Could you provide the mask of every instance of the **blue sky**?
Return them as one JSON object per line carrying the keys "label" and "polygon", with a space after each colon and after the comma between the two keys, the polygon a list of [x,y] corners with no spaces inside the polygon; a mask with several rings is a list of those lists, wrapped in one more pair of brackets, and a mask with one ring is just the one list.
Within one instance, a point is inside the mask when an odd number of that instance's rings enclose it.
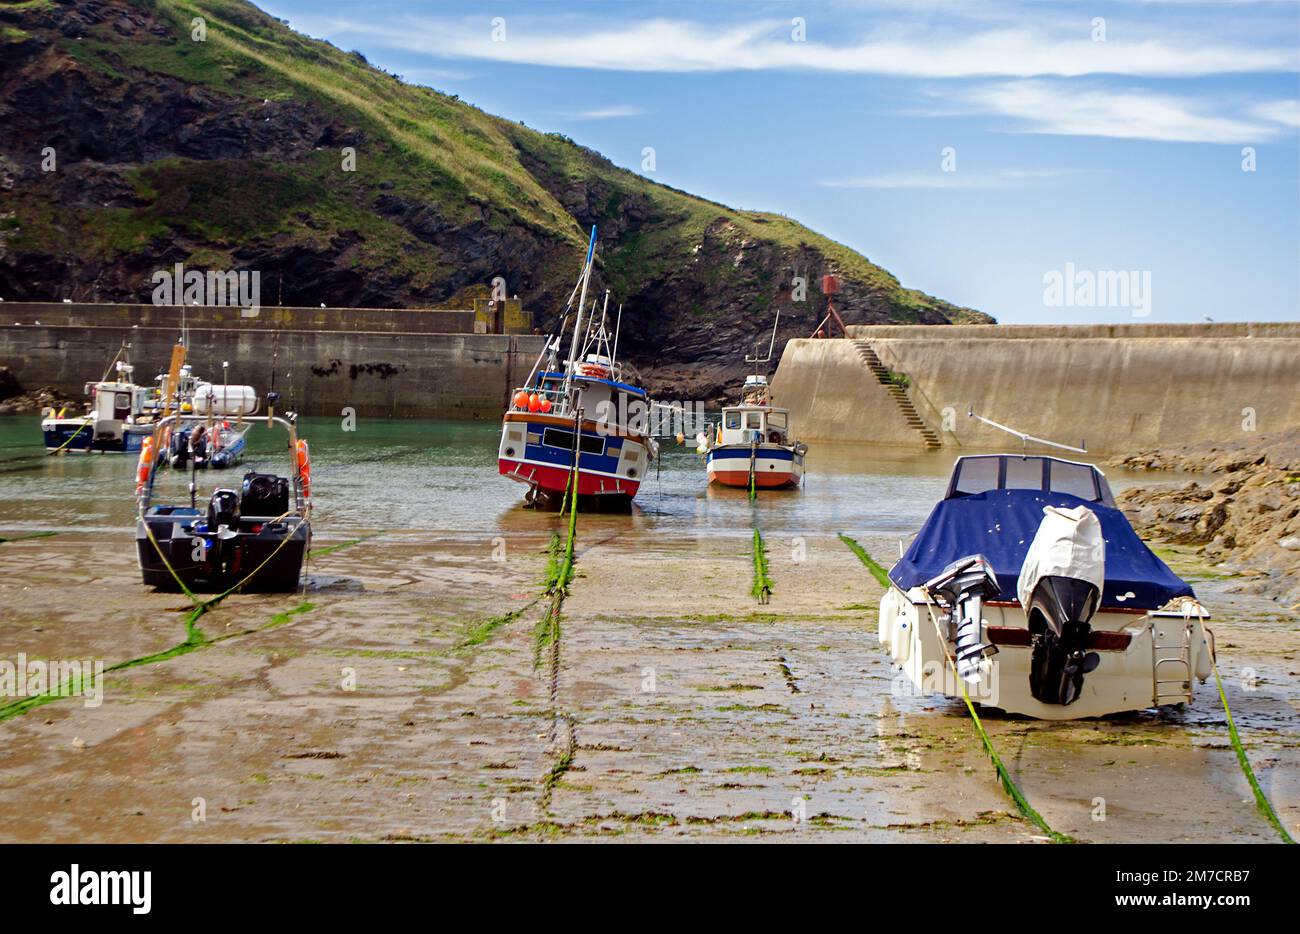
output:
{"label": "blue sky", "polygon": [[[639,173],[645,146],[655,150],[653,179],[737,207],[781,212],[855,249],[894,272],[906,285],[991,313],[1004,323],[1125,322],[1136,320],[1130,307],[1048,306],[1044,279],[1054,271],[1131,271],[1150,275],[1149,321],[1300,320],[1300,2],[1247,2],[1009,3],[1002,0],[845,0],[822,2],[653,2],[649,0],[485,2],[266,0],[259,4],[300,31],[364,53],[372,63],[538,129],[563,133]],[[1243,171],[1245,147],[1253,148],[1255,171]]]}

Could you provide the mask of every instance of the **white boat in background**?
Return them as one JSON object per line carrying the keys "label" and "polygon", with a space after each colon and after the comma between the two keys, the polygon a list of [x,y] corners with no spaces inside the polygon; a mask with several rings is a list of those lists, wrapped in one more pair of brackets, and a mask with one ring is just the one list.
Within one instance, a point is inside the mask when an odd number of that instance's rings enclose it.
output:
{"label": "white boat in background", "polygon": [[1105,476],[1093,465],[1046,456],[1000,454],[958,457],[944,499],[937,504],[905,555],[889,572],[891,585],[880,602],[878,638],[916,692],[961,697],[1012,713],[1050,720],[1097,716],[1191,702],[1194,677],[1203,683],[1212,673],[1213,641],[1191,587],[1176,576],[1139,538],[1115,503]]}
{"label": "white boat in background", "polygon": [[133,380],[134,367],[129,362],[125,343],[101,380],[86,384],[84,390],[89,399],[89,411],[83,414],[69,415],[66,409],[56,412],[52,409],[45,410],[40,424],[47,453],[131,453],[139,451],[144,439],[152,433],[157,409],[158,389],[135,384]]}
{"label": "white boat in background", "polygon": [[697,434],[697,451],[704,455],[709,482],[732,487],[759,489],[797,488],[802,482],[807,445],[794,439],[789,410],[773,405],[768,380],[757,368],[771,360],[779,318],[778,311],[766,357],[759,357],[757,350],[746,362],[755,364],[755,373],[746,377],[738,404],[725,407],[716,429]]}
{"label": "white boat in background", "polygon": [[789,411],[771,404],[769,387],[765,376],[754,374],[745,379],[740,404],[723,408],[722,418],[712,436],[701,439],[709,482],[733,487],[748,488],[752,484],[755,489],[797,488],[802,482],[807,445],[792,439]]}

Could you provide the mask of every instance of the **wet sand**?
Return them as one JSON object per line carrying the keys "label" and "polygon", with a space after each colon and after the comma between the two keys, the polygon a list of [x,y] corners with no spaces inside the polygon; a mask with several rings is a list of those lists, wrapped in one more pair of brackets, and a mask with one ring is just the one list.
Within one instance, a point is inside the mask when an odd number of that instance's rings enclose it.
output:
{"label": "wet sand", "polygon": [[[209,644],[172,658],[108,674],[101,708],[67,697],[0,723],[0,841],[288,841],[757,839],[898,842],[1035,842],[1044,839],[1003,794],[961,703],[899,691],[874,635],[880,588],[836,536],[765,533],[774,592],[767,606],[750,596],[752,565],[744,507],[735,532],[657,534],[629,517],[581,517],[576,570],[554,647],[538,634],[551,517],[519,511],[491,536],[390,531],[312,559],[305,594],[231,597],[197,621]],[[1276,841],[1238,769],[1212,681],[1186,710],[1053,724],[988,713],[984,721],[1015,780],[1053,828],[1086,841]],[[0,655],[121,661],[163,651],[184,641],[185,597],[147,593],[139,583],[130,539],[120,533],[68,533],[0,544]],[[1261,598],[1237,594],[1182,553],[1165,554],[1211,607],[1228,697],[1260,782],[1293,834],[1300,832],[1300,664],[1295,659],[1300,621]],[[845,528],[880,559],[896,553],[895,539]],[[1257,688],[1243,689],[1244,670],[1256,671]],[[505,538],[503,561],[492,560],[497,536]],[[1092,819],[1104,797],[1105,821]]]}

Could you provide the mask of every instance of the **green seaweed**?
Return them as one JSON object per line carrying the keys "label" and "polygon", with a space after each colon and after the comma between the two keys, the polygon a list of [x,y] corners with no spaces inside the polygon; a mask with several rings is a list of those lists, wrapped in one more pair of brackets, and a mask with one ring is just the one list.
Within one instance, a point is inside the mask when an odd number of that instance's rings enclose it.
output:
{"label": "green seaweed", "polygon": [[857,541],[843,533],[838,533],[838,536],[846,545],[860,560],[880,586],[887,589],[891,586],[886,570],[872,559],[866,551]]}

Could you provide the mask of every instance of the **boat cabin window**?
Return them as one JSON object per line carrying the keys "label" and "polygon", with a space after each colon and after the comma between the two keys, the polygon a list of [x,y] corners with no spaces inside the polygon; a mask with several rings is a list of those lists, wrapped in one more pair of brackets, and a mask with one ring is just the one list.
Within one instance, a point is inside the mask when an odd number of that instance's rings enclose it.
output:
{"label": "boat cabin window", "polygon": [[731,430],[738,430],[741,426],[741,413],[734,411],[729,411],[725,413],[725,428]]}
{"label": "boat cabin window", "polygon": [[997,489],[999,482],[999,458],[970,458],[961,460],[958,465],[953,492],[960,494],[975,494]]}
{"label": "boat cabin window", "polygon": [[123,420],[131,413],[131,398],[130,393],[122,392],[114,393],[114,419]]}
{"label": "boat cabin window", "polygon": [[748,412],[746,427],[749,429],[758,430],[762,430],[762,413],[758,412]]}
{"label": "boat cabin window", "polygon": [[1046,462],[1043,458],[1035,457],[1026,458],[1007,458],[1006,463],[1006,473],[1004,487],[1010,489],[1024,489],[1041,490],[1044,486],[1044,474]]}
{"label": "boat cabin window", "polygon": [[[554,428],[546,428],[543,435],[543,444],[547,446],[561,449],[567,451],[572,451],[574,443],[573,431]],[[605,443],[603,438],[586,435],[581,435],[581,453],[597,455],[603,455]]]}
{"label": "boat cabin window", "polygon": [[948,497],[974,494],[1000,489],[1047,491],[1072,495],[1087,501],[1113,505],[1113,497],[1104,476],[1091,465],[1066,461],[1049,457],[1022,457],[1010,455],[978,455],[959,458],[949,488]]}
{"label": "boat cabin window", "polygon": [[1100,498],[1096,486],[1093,469],[1086,465],[1052,461],[1050,465],[1050,487],[1052,491],[1070,494],[1086,500],[1094,501]]}
{"label": "boat cabin window", "polygon": [[770,426],[774,428],[785,429],[787,426],[787,412],[774,412],[768,413],[768,422]]}

